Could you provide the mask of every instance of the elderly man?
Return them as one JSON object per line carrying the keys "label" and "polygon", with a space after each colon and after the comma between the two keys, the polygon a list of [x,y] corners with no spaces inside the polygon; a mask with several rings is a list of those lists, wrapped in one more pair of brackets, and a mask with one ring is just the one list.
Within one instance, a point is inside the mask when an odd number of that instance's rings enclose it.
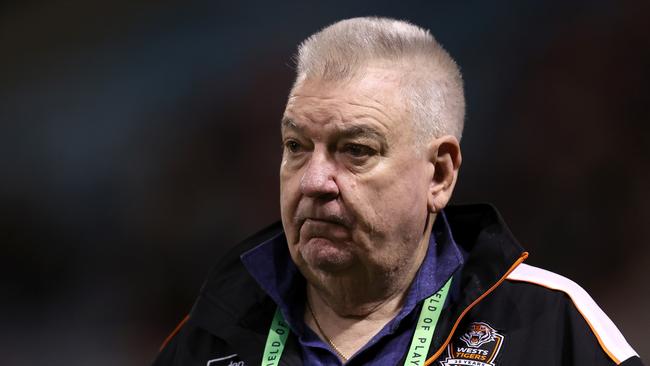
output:
{"label": "elderly man", "polygon": [[189,316],[166,341],[155,365],[479,365],[641,365],[641,361],[609,319],[580,287],[559,275],[523,264],[527,254],[518,244],[494,209],[486,205],[446,207],[455,185],[461,161],[460,141],[464,117],[464,100],[461,77],[457,65],[427,31],[405,22],[378,18],[356,18],[335,23],[305,40],[299,48],[297,74],[281,124],[284,151],[280,169],[282,222],[265,229],[239,245],[214,268]]}

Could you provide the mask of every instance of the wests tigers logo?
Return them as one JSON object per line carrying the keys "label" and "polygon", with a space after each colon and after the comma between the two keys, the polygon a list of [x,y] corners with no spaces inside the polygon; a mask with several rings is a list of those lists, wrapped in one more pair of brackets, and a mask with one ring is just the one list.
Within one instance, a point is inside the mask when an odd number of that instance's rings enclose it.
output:
{"label": "wests tigers logo", "polygon": [[478,347],[488,342],[493,342],[496,338],[496,332],[487,324],[480,322],[470,324],[469,331],[461,336],[460,340],[464,341],[468,347]]}
{"label": "wests tigers logo", "polygon": [[495,366],[495,360],[503,344],[504,336],[488,324],[484,322],[472,322],[467,328],[466,332],[462,334],[448,345],[447,350],[447,357],[444,361],[440,361],[441,366],[455,366],[460,365],[483,366]]}

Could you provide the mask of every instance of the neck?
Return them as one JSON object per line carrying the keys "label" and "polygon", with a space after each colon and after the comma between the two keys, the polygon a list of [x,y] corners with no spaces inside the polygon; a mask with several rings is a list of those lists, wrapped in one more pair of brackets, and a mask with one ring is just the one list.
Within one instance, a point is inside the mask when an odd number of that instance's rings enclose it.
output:
{"label": "neck", "polygon": [[393,319],[402,307],[405,294],[405,292],[379,303],[366,304],[360,307],[356,307],[352,313],[348,307],[334,310],[313,286],[307,286],[307,302],[304,315],[305,323],[324,341],[328,344],[344,363],[359,350],[392,319]]}
{"label": "neck", "polygon": [[396,273],[389,276],[394,278],[383,278],[379,276],[370,276],[359,278],[342,277],[334,278],[329,278],[316,285],[308,282],[307,289],[308,300],[315,310],[326,311],[341,318],[364,318],[384,314],[388,316],[394,315],[400,310],[409,288],[417,272],[417,268],[411,273],[404,273],[400,276]]}

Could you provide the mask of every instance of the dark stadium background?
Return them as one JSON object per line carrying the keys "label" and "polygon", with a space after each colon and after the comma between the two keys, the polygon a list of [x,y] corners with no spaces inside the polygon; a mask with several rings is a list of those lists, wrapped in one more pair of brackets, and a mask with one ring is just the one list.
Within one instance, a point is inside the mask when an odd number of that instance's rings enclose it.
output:
{"label": "dark stadium background", "polygon": [[369,1],[286,2],[150,1],[25,1],[0,4],[0,363],[4,365],[141,365],[151,363],[163,338],[188,311],[208,269],[228,247],[264,225],[279,218],[277,173],[280,151],[278,124],[293,73],[291,56],[298,42],[318,29],[343,17],[378,15],[407,19],[430,29],[461,65],[466,85],[468,112],[463,147],[464,161],[454,202],[490,201],[498,207],[531,256],[528,262],[560,272],[583,284],[648,362],[650,354],[647,332],[649,323],[650,213],[650,91],[650,7],[648,1],[429,1],[409,2]]}

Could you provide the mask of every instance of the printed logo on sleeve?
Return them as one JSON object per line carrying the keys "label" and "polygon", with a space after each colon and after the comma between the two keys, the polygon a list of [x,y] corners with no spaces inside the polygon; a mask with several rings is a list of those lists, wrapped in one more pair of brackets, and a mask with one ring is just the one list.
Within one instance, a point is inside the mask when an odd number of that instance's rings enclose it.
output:
{"label": "printed logo on sleeve", "polygon": [[446,359],[440,362],[442,366],[455,366],[459,365],[480,366],[495,366],[494,362],[503,344],[504,336],[498,333],[495,329],[485,322],[474,322],[468,325],[467,331],[449,344],[447,350],[448,354]]}
{"label": "printed logo on sleeve", "polygon": [[213,359],[208,361],[206,365],[207,366],[246,366],[246,363],[239,358],[238,354],[232,354],[230,355]]}

